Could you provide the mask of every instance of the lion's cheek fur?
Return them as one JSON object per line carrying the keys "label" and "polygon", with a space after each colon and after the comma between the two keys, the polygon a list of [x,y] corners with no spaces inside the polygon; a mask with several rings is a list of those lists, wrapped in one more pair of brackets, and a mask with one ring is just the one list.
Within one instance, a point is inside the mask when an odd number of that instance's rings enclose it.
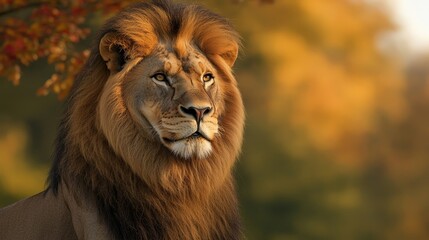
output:
{"label": "lion's cheek fur", "polygon": [[141,150],[145,148],[145,144],[141,136],[130,119],[127,109],[122,97],[123,95],[123,90],[121,84],[121,79],[119,75],[114,75],[109,77],[105,85],[101,95],[96,114],[97,126],[107,140],[109,145],[120,159],[124,160],[128,164],[135,174],[141,176],[143,165],[141,159],[145,159],[145,155],[151,150],[143,151]]}

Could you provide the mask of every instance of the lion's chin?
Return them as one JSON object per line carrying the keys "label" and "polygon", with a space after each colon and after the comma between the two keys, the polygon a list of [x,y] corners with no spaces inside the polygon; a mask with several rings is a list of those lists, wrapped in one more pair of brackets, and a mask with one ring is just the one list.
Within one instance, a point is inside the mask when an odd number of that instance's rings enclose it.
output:
{"label": "lion's chin", "polygon": [[195,157],[199,159],[203,159],[208,157],[211,154],[212,150],[212,146],[210,142],[206,139],[202,137],[191,137],[177,141],[173,141],[165,144],[174,154],[185,159],[189,159]]}

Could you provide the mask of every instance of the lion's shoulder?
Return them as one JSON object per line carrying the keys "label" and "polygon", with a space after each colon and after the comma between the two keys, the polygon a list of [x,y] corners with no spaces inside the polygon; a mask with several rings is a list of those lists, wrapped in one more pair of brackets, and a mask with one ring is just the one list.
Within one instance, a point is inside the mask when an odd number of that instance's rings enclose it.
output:
{"label": "lion's shoulder", "polygon": [[29,198],[17,202],[0,210],[0,239],[5,240],[28,239],[60,239],[73,240],[78,239],[74,230],[71,216],[66,202],[60,197],[56,196],[50,191],[46,192],[42,192]]}

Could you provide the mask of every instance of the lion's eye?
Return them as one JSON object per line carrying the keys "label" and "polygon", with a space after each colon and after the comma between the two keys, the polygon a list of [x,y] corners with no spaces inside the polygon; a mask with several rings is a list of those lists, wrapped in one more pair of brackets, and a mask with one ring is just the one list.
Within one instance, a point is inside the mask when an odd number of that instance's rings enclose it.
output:
{"label": "lion's eye", "polygon": [[166,81],[167,79],[166,75],[162,73],[158,73],[154,74],[151,78],[158,81]]}
{"label": "lion's eye", "polygon": [[205,74],[204,74],[202,78],[204,82],[208,82],[215,79],[214,78],[214,77],[212,73],[207,73]]}

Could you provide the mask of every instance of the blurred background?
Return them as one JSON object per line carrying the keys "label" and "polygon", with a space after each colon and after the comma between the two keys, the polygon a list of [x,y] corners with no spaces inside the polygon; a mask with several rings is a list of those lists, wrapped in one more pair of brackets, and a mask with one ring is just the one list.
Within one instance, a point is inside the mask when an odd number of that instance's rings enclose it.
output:
{"label": "blurred background", "polygon": [[[429,1],[420,0],[205,0],[197,2],[229,18],[243,36],[243,50],[235,69],[246,107],[247,119],[243,151],[235,171],[247,239],[366,239],[429,239]],[[65,9],[55,8],[56,3],[67,6],[67,1],[53,1],[48,7],[28,1],[16,1],[0,0],[0,30],[3,34],[0,38],[0,113],[0,207],[43,190],[50,163],[53,144],[65,97],[77,68],[86,55],[96,30],[105,19],[119,9],[125,1],[106,10],[100,5],[83,4],[90,1],[75,1],[72,12],[81,18],[66,19]],[[7,31],[7,27],[20,25],[11,19],[22,19],[34,23],[50,14],[52,22],[71,21],[79,29],[58,36],[69,36],[62,47],[38,53],[30,42],[18,43],[22,36],[36,30],[32,28],[22,30],[19,34]],[[58,59],[52,56],[53,50],[60,51]],[[24,58],[27,52],[33,52],[26,63]],[[45,7],[44,11],[34,13],[39,7]],[[90,10],[81,6],[94,6]]]}

